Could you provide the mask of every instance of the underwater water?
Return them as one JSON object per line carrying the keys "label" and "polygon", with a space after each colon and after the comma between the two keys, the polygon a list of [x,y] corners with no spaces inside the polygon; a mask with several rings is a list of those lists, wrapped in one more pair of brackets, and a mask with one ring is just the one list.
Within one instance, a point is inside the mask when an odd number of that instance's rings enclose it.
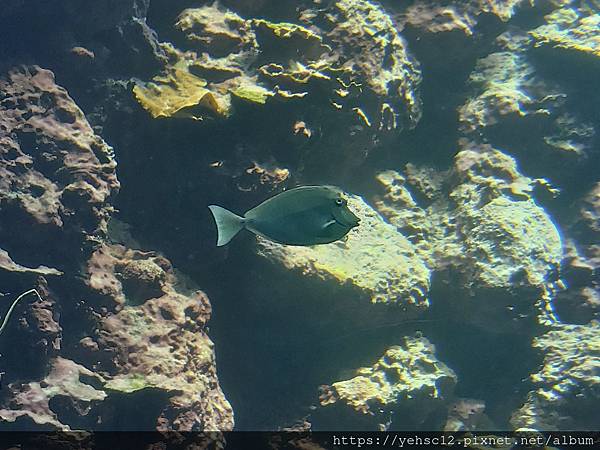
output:
{"label": "underwater water", "polygon": [[[0,20],[0,431],[49,430],[157,430],[200,431],[299,430],[428,431],[599,430],[600,418],[600,4],[594,0],[410,0],[224,0],[2,1]],[[218,205],[236,215],[216,209],[219,232],[208,205]],[[296,186],[333,186],[294,192]]]}

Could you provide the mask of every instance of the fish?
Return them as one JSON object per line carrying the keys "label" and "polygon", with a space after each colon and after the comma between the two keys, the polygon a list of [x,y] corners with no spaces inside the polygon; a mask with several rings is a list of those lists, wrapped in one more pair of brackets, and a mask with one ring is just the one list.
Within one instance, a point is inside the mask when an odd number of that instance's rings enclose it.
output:
{"label": "fish", "polygon": [[217,246],[223,246],[230,242],[243,228],[253,233],[276,243],[295,246],[308,246],[331,243],[342,238],[353,228],[359,225],[360,220],[348,207],[348,203],[341,190],[333,186],[301,186],[278,193],[240,216],[218,205],[208,205],[216,224],[218,233]]}

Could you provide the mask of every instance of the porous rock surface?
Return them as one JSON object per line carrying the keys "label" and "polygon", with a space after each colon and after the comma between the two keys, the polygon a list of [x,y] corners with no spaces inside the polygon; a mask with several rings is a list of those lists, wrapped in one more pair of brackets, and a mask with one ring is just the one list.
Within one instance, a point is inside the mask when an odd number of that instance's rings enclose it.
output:
{"label": "porous rock surface", "polygon": [[539,430],[586,430],[593,429],[598,420],[598,411],[596,407],[600,394],[600,341],[599,337],[600,325],[597,320],[585,325],[557,325],[550,331],[536,338],[533,343],[534,348],[544,355],[543,365],[538,372],[531,375],[531,380],[535,388],[529,393],[524,404],[512,415],[511,422],[515,428],[531,428]]}
{"label": "porous rock surface", "polygon": [[356,376],[348,380],[338,381],[321,387],[320,404],[325,407],[339,403],[353,409],[359,413],[372,416],[375,421],[385,421],[387,415],[396,408],[410,410],[410,420],[416,425],[426,419],[427,415],[436,409],[443,408],[447,400],[451,398],[456,381],[456,376],[452,370],[436,358],[434,346],[423,336],[406,336],[400,345],[389,347],[373,366],[357,369]]}
{"label": "porous rock surface", "polygon": [[[212,343],[204,331],[211,310],[208,298],[199,290],[180,285],[168,260],[156,254],[105,244],[107,224],[114,207],[110,203],[119,187],[115,171],[116,165],[111,147],[94,132],[84,115],[63,87],[56,85],[52,71],[35,66],[20,66],[10,70],[0,81],[3,94],[0,104],[0,246],[0,275],[10,288],[5,298],[17,297],[11,292],[35,287],[40,297],[24,298],[16,307],[0,342],[0,360],[3,388],[0,397],[0,414],[4,429],[41,430],[112,429],[123,427],[165,430],[225,430],[233,428],[233,413],[218,384]],[[143,411],[124,407],[126,403],[147,405]]]}
{"label": "porous rock surface", "polygon": [[[203,329],[209,319],[211,310],[209,300],[200,290],[182,294],[176,290],[178,281],[168,260],[156,254],[127,249],[121,246],[103,246],[95,252],[88,266],[90,287],[102,296],[108,296],[119,312],[106,314],[106,308],[99,308],[97,333],[83,338],[80,343],[83,350],[91,352],[90,358],[100,360],[93,368],[101,373],[108,373],[104,387],[108,390],[129,393],[146,389],[168,393],[170,397],[157,420],[158,428],[166,430],[227,430],[233,427],[231,408],[220,388],[216,374],[213,344]],[[120,305],[120,300],[125,300],[125,305]]]}
{"label": "porous rock surface", "polygon": [[[428,266],[447,279],[449,289],[463,291],[457,299],[446,304],[465,320],[487,328],[496,322],[495,329],[514,330],[522,320],[536,320],[536,309],[547,297],[547,290],[552,281],[552,274],[559,268],[563,255],[561,236],[548,215],[530,196],[535,181],[520,174],[513,158],[488,146],[468,146],[455,156],[454,167],[448,175],[451,182],[445,193],[432,191],[433,201],[427,209],[419,207],[406,187],[406,177],[393,172],[379,174],[382,192],[375,204],[378,210],[414,242],[418,253],[428,262]],[[497,318],[499,314],[507,320],[499,322],[485,319]]]}
{"label": "porous rock surface", "polygon": [[[74,250],[106,228],[107,220],[112,209],[109,202],[120,186],[115,174],[116,164],[111,147],[94,133],[81,110],[72,100],[66,90],[56,84],[52,72],[36,66],[13,68],[0,79],[1,100],[0,108],[0,220],[4,225],[0,232],[2,242],[10,243],[11,247],[6,249],[16,261],[21,253],[26,255],[49,239],[55,244],[45,250],[49,253],[40,261],[54,267],[62,267],[67,263],[61,253],[66,250]],[[18,223],[13,220],[15,216],[22,218]],[[44,230],[43,236],[38,230]]]}

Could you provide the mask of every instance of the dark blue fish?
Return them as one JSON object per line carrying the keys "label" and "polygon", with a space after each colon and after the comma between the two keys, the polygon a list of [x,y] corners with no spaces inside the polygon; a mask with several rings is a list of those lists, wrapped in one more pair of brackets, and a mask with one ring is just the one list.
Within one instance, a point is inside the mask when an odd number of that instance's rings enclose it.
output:
{"label": "dark blue fish", "polygon": [[303,186],[285,191],[267,200],[245,213],[243,217],[237,215],[226,209],[216,205],[209,206],[215,220],[218,231],[218,246],[226,245],[243,228],[277,243],[291,245],[306,246],[330,243],[340,239],[359,224],[360,219],[351,212],[341,190],[332,186]]}

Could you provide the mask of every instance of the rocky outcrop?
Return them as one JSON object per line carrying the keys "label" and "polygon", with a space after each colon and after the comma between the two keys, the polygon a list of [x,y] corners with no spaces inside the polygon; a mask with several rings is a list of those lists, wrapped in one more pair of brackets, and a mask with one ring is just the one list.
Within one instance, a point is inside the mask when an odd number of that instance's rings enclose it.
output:
{"label": "rocky outcrop", "polygon": [[[558,270],[563,256],[561,237],[550,217],[530,196],[534,186],[544,181],[530,179],[519,173],[514,159],[497,150],[485,146],[466,148],[457,153],[453,169],[447,175],[451,183],[444,192],[425,185],[422,189],[429,191],[432,201],[429,207],[423,208],[416,203],[406,185],[408,176],[412,179],[417,191],[419,183],[415,181],[414,169],[407,168],[407,177],[390,171],[377,176],[383,193],[375,203],[377,208],[415,243],[418,253],[438,275],[438,281],[453,292],[461,291],[452,302],[443,303],[463,320],[487,328],[512,332],[524,321],[534,324],[538,314],[544,314],[549,288],[557,280],[553,274]],[[431,178],[426,171],[416,178]]]}
{"label": "rocky outcrop", "polygon": [[405,337],[400,345],[388,348],[382,356],[373,366],[357,369],[355,377],[348,380],[338,381],[321,387],[320,402],[323,407],[331,408],[327,405],[341,404],[362,414],[370,416],[369,421],[378,422],[379,429],[385,429],[385,424],[390,418],[390,413],[395,410],[397,415],[402,414],[401,418],[397,417],[393,420],[402,420],[407,427],[406,420],[414,427],[421,425],[433,411],[445,407],[445,403],[452,396],[457,377],[453,371],[437,359],[434,346],[423,336]]}
{"label": "rocky outcrop", "polygon": [[[569,188],[574,175],[584,169],[584,164],[593,154],[596,131],[593,121],[586,120],[579,106],[574,106],[579,99],[569,84],[548,78],[535,63],[530,53],[534,45],[538,45],[532,34],[511,30],[499,36],[495,41],[500,50],[478,60],[468,82],[473,91],[472,95],[459,109],[460,130],[463,136],[476,143],[485,143],[507,150],[510,154],[519,156],[522,165],[529,173],[549,179],[560,187]],[[547,162],[543,167],[537,163],[541,159]],[[536,133],[531,133],[532,126],[540,131]]]}
{"label": "rocky outcrop", "polygon": [[[107,395],[104,391],[96,389],[93,385],[98,382],[102,382],[102,377],[74,362],[60,357],[57,357],[50,361],[48,373],[43,380],[19,384],[15,383],[8,385],[8,404],[0,412],[0,417],[7,422],[14,422],[20,418],[27,417],[35,424],[37,429],[51,429],[67,431],[71,430],[70,426],[60,421],[57,412],[64,414],[67,410],[81,416],[87,416],[90,410],[100,402],[105,399]],[[85,378],[88,382],[82,382],[81,378]],[[56,400],[59,400],[59,407],[56,406]],[[54,409],[49,405],[52,400]]]}
{"label": "rocky outcrop", "polygon": [[593,429],[598,420],[598,412],[595,406],[598,401],[600,382],[600,364],[597,357],[600,351],[599,324],[596,320],[586,325],[557,325],[550,331],[536,338],[533,345],[544,357],[542,369],[530,377],[535,387],[528,395],[522,407],[513,414],[511,422],[515,428],[531,428],[539,430],[586,430]]}
{"label": "rocky outcrop", "polygon": [[83,359],[100,361],[92,368],[105,376],[104,388],[110,391],[128,394],[146,390],[158,398],[169,398],[156,420],[157,429],[166,430],[194,431],[203,430],[227,430],[233,427],[232,411],[219,386],[215,367],[214,346],[204,330],[210,316],[211,308],[207,297],[201,292],[180,284],[168,260],[154,253],[130,250],[120,246],[103,246],[92,255],[88,269],[90,288],[119,311],[113,314],[91,302],[90,307],[97,323],[97,332],[79,341]]}
{"label": "rocky outcrop", "polygon": [[[230,430],[233,426],[232,411],[220,388],[216,374],[213,345],[204,330],[211,311],[207,297],[201,292],[180,284],[168,260],[154,253],[131,250],[124,247],[102,245],[91,257],[86,276],[89,288],[83,301],[72,310],[62,296],[51,302],[44,300],[30,306],[32,310],[12,333],[27,333],[47,343],[46,355],[30,373],[42,372],[42,377],[27,382],[25,373],[16,373],[14,368],[21,366],[10,360],[20,357],[13,352],[3,352],[7,357],[4,363],[7,389],[2,398],[0,416],[7,423],[16,422],[20,429],[113,429],[125,426],[129,428],[185,431]],[[62,323],[51,319],[57,307],[78,323]],[[127,401],[147,405],[143,411],[124,407]],[[48,297],[48,291],[42,291],[42,297]],[[67,359],[60,354],[68,354],[72,359]]]}
{"label": "rocky outcrop", "polygon": [[591,6],[583,4],[577,5],[578,1],[556,10],[545,16],[545,24],[529,32],[535,41],[535,45],[557,49],[563,49],[570,52],[576,52],[596,58],[600,57],[600,47],[597,42],[600,37],[600,14]]}
{"label": "rocky outcrop", "polygon": [[[2,152],[0,159],[0,220],[3,224],[0,234],[0,240],[15,261],[41,263],[60,269],[69,265],[70,258],[64,258],[65,252],[77,252],[80,246],[90,244],[94,237],[104,231],[112,208],[109,202],[120,186],[115,174],[116,164],[111,147],[95,134],[82,112],[64,89],[56,84],[52,72],[35,66],[14,69],[0,80],[3,98],[0,104],[0,136]],[[49,246],[44,245],[48,240],[53,244]]]}
{"label": "rocky outcrop", "polygon": [[[0,105],[0,246],[0,277],[13,287],[37,288],[37,299],[23,299],[15,308],[0,342],[2,382],[5,387],[0,394],[0,414],[4,429],[44,430],[106,429],[130,428],[168,430],[227,430],[233,427],[232,411],[219,386],[216,374],[213,345],[204,331],[211,312],[209,300],[200,290],[182,285],[168,260],[161,256],[106,244],[108,222],[114,210],[111,203],[119,187],[112,148],[94,132],[83,114],[64,88],[55,84],[53,72],[36,66],[15,68],[0,80],[3,95]],[[123,406],[139,401],[146,407],[143,411]]]}
{"label": "rocky outcrop", "polygon": [[[380,6],[367,1],[353,1],[339,0],[326,9],[303,9],[297,23],[245,18],[230,10],[216,4],[183,10],[174,25],[178,32],[173,43],[166,42],[160,45],[169,60],[162,73],[149,82],[137,81],[134,94],[139,103],[155,118],[176,117],[200,120],[222,119],[249,108],[265,124],[274,109],[284,109],[281,113],[290,120],[285,139],[309,161],[322,161],[332,150],[328,145],[351,133],[350,147],[343,152],[346,164],[353,166],[361,162],[385,135],[416,126],[421,114],[419,87],[421,77],[418,64],[410,55],[406,43],[395,29],[392,20]],[[289,133],[297,122],[304,122],[308,134]],[[310,139],[313,128],[319,128],[319,141]]]}

